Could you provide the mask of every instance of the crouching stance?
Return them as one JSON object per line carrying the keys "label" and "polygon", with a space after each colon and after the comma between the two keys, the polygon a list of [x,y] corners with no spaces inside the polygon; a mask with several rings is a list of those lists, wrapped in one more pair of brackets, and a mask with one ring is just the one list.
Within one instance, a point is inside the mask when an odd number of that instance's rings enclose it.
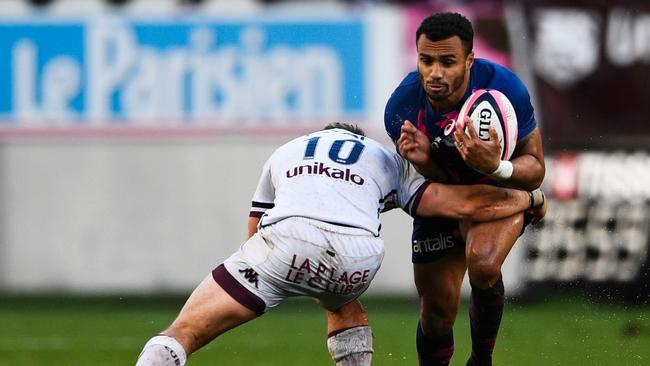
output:
{"label": "crouching stance", "polygon": [[543,216],[544,198],[540,191],[528,192],[482,185],[468,186],[447,186],[427,181],[399,156],[367,137],[355,126],[336,123],[321,131],[297,138],[277,149],[266,163],[253,198],[248,225],[249,238],[234,254],[219,265],[195,289],[171,326],[147,342],[137,362],[136,366],[182,366],[191,354],[223,333],[261,315],[291,296],[307,296],[315,298],[326,311],[328,322],[327,346],[337,366],[370,365],[373,351],[372,336],[366,312],[357,298],[368,288],[380,266],[384,255],[384,244],[379,234],[380,224],[377,214],[400,206],[411,215],[440,216],[478,221],[491,220],[512,215],[532,207],[538,207],[539,216]]}

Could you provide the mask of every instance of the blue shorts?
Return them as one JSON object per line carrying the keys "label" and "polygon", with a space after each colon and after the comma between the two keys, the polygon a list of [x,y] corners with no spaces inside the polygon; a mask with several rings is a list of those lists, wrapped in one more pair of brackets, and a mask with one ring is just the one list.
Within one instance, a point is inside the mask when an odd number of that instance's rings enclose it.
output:
{"label": "blue shorts", "polygon": [[[464,248],[465,243],[460,232],[457,220],[434,217],[418,217],[413,220],[412,245],[412,263],[426,263],[436,261],[444,257],[449,253],[460,248]],[[533,213],[531,209],[524,212],[524,222],[520,236],[533,218]]]}
{"label": "blue shorts", "polygon": [[454,220],[435,217],[429,218],[415,218],[413,222],[412,245],[412,263],[425,263],[435,261],[443,257],[456,248],[460,247],[464,247],[464,241],[459,230],[458,221]]}

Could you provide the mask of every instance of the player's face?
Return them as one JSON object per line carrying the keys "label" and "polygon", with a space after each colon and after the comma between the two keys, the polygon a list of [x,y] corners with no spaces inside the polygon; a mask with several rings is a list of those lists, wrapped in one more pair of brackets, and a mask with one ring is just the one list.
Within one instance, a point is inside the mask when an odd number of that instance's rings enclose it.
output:
{"label": "player's face", "polygon": [[431,41],[423,33],[417,41],[418,63],[418,69],[421,82],[430,101],[435,109],[448,109],[457,103],[463,96],[469,80],[469,73],[474,57],[473,52],[466,55],[460,38],[456,36],[438,41]]}

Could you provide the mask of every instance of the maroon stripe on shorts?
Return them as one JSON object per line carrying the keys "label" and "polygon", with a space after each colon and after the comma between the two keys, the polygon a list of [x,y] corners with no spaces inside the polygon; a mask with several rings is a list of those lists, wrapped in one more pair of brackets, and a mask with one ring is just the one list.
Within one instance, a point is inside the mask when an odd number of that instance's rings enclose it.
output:
{"label": "maroon stripe on shorts", "polygon": [[215,281],[233,298],[242,305],[260,315],[264,313],[266,306],[263,300],[251,292],[234,278],[227,270],[223,264],[221,264],[211,272]]}

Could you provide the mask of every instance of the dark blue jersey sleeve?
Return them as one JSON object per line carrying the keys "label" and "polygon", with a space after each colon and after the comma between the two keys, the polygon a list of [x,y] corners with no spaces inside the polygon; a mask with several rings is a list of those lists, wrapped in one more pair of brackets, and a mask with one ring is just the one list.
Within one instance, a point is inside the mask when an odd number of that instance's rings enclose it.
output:
{"label": "dark blue jersey sleeve", "polygon": [[537,124],[534,115],[534,109],[531,103],[529,93],[526,87],[519,77],[510,70],[497,64],[490,63],[495,69],[489,88],[498,90],[505,94],[512,104],[515,110],[517,116],[518,130],[518,140],[527,136],[536,128]]}
{"label": "dark blue jersey sleeve", "polygon": [[400,129],[405,120],[408,120],[415,124],[417,123],[418,114],[420,109],[420,99],[418,96],[422,89],[420,85],[419,77],[417,72],[411,72],[406,76],[392,94],[387,102],[385,110],[384,119],[385,129],[392,140],[396,142],[400,135]]}
{"label": "dark blue jersey sleeve", "polygon": [[531,103],[529,94],[527,89],[523,83],[519,78],[515,78],[517,82],[512,84],[518,91],[511,100],[517,116],[518,126],[518,140],[519,140],[529,135],[537,126],[537,124],[534,115],[534,109]]}

